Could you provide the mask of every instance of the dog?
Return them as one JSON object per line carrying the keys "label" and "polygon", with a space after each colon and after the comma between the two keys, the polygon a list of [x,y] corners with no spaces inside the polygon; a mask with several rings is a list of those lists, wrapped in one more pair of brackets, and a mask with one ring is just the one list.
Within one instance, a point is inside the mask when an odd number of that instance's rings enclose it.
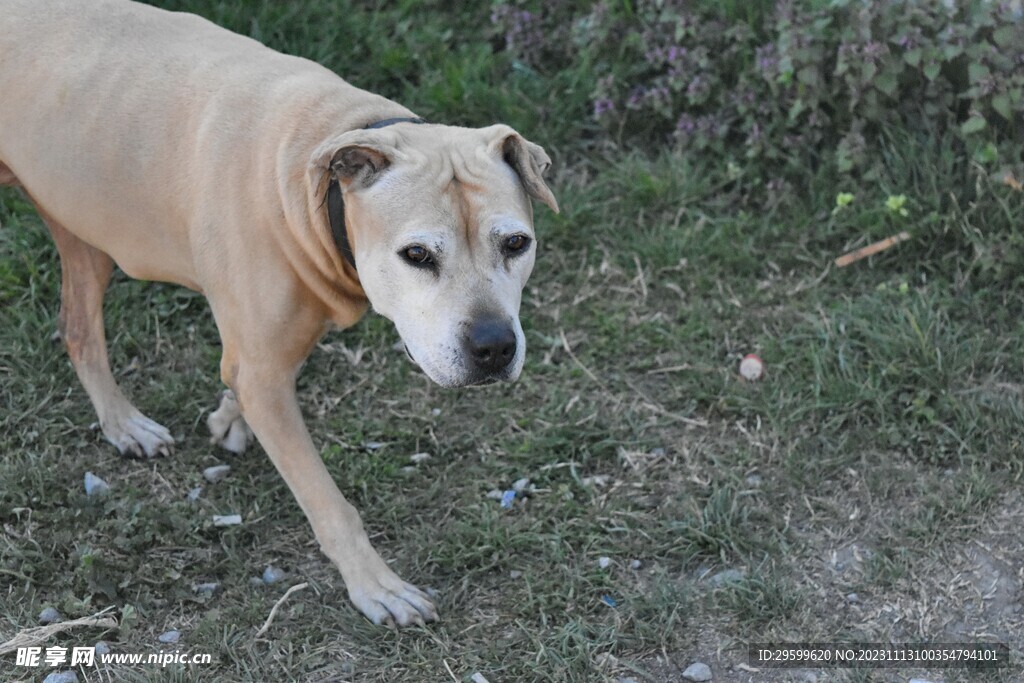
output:
{"label": "dog", "polygon": [[108,362],[102,315],[103,297],[115,264],[130,277],[176,283],[200,292],[208,299],[222,342],[221,376],[228,389],[208,421],[215,443],[242,453],[254,434],[301,506],[325,554],[338,568],[355,607],[376,624],[403,626],[437,620],[437,609],[427,594],[397,576],[372,547],[358,513],[339,491],[322,462],[300,414],[294,386],[299,368],[326,330],[353,326],[370,307],[394,323],[410,357],[434,382],[450,388],[516,380],[522,370],[526,343],[518,317],[522,290],[533,268],[536,250],[531,199],[558,211],[557,201],[542,177],[552,162],[543,149],[504,124],[475,129],[427,123],[399,104],[355,87],[315,62],[279,53],[191,14],[169,12],[124,0],[0,0],[0,185],[19,187],[33,202],[59,250],[62,278],[59,326],[72,364],[98,415],[103,435],[124,454],[145,457],[168,453],[174,443],[169,431],[137,410],[116,384]]}

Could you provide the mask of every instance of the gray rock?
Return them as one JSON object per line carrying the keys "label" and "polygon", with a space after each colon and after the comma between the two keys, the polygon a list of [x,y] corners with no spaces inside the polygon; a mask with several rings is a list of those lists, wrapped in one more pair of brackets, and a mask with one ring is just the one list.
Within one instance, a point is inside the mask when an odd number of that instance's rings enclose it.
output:
{"label": "gray rock", "polygon": [[908,683],[932,683],[931,681],[926,679],[913,678],[908,681]]}
{"label": "gray rock", "polygon": [[63,620],[62,616],[54,607],[47,607],[42,610],[38,616],[39,624],[46,625],[59,622]]}
{"label": "gray rock", "polygon": [[205,468],[202,473],[204,478],[211,483],[216,483],[222,480],[227,476],[231,469],[231,466],[225,464]]}
{"label": "gray rock", "polygon": [[621,678],[617,679],[616,683],[638,683],[637,679],[632,677],[628,677],[626,678]]}
{"label": "gray rock", "polygon": [[426,461],[431,459],[431,454],[426,452],[421,452],[410,455],[410,459],[414,464],[418,464]]}
{"label": "gray rock", "polygon": [[78,683],[79,680],[77,675],[74,671],[70,670],[57,673],[52,673],[48,675],[43,679],[43,683]]}
{"label": "gray rock", "polygon": [[522,571],[518,570],[511,570],[509,574],[510,578],[513,579],[518,579],[522,577],[523,573]]}
{"label": "gray rock", "polygon": [[91,472],[86,472],[84,479],[84,488],[88,496],[97,496],[104,495],[110,491],[110,487],[108,483]]}
{"label": "gray rock", "polygon": [[852,592],[848,594],[847,593],[846,598],[847,602],[852,603],[858,603],[860,600],[858,593]]}
{"label": "gray rock", "polygon": [[181,635],[180,631],[176,630],[171,630],[161,634],[158,638],[158,641],[165,644],[175,644],[179,642]]}
{"label": "gray rock", "polygon": [[286,572],[278,568],[271,565],[268,565],[265,569],[262,576],[262,581],[267,585],[271,585],[280,581],[285,578]]}
{"label": "gray rock", "polygon": [[602,556],[598,558],[598,566],[602,569],[606,569],[610,566],[611,562],[610,558],[606,556]]}
{"label": "gray rock", "polygon": [[96,655],[106,655],[111,653],[111,649],[108,643],[104,641],[99,641],[94,646]]}
{"label": "gray rock", "polygon": [[519,479],[512,484],[512,490],[516,492],[517,494],[525,491],[529,488],[531,483],[530,479],[525,477]]}
{"label": "gray rock", "polygon": [[756,474],[752,474],[745,477],[745,482],[748,486],[753,487],[759,487],[763,483],[763,479],[760,475]]}
{"label": "gray rock", "polygon": [[198,500],[202,492],[202,487],[196,487],[191,489],[187,495],[187,500],[194,503]]}
{"label": "gray rock", "polygon": [[682,676],[685,680],[697,682],[705,682],[712,680],[712,673],[709,666],[701,662],[695,662],[682,672]]}
{"label": "gray rock", "polygon": [[210,582],[197,584],[192,588],[196,593],[210,595],[216,592],[220,586],[218,582]]}
{"label": "gray rock", "polygon": [[642,566],[642,562],[637,559],[633,559],[630,563],[630,569],[635,570],[639,570]]}

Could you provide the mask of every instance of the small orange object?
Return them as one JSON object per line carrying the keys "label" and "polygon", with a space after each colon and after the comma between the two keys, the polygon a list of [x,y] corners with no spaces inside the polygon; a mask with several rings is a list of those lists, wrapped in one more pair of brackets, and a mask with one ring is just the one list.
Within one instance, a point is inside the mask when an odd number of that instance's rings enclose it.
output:
{"label": "small orange object", "polygon": [[867,257],[888,249],[897,244],[910,239],[910,233],[905,231],[900,233],[843,255],[835,259],[835,265],[838,267],[843,267]]}
{"label": "small orange object", "polygon": [[1014,174],[1010,172],[1006,172],[1003,178],[1003,183],[1015,190],[1020,191],[1024,190],[1024,184],[1014,176]]}

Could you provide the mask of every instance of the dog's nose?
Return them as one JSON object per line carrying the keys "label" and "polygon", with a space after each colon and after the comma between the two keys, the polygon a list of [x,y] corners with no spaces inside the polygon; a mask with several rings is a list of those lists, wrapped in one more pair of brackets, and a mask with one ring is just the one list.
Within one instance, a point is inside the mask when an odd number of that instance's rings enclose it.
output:
{"label": "dog's nose", "polygon": [[498,372],[508,366],[516,355],[516,334],[509,322],[494,318],[482,318],[475,321],[470,325],[465,340],[465,349],[470,361],[478,371],[490,374]]}

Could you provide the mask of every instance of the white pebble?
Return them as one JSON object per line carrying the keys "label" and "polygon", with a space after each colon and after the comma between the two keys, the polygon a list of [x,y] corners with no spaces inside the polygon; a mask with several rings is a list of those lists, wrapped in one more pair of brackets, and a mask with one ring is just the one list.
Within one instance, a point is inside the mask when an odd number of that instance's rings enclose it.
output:
{"label": "white pebble", "polygon": [[222,480],[227,476],[231,469],[231,465],[220,465],[208,467],[203,470],[203,476],[209,483],[216,483]]}
{"label": "white pebble", "polygon": [[213,524],[218,527],[239,525],[243,522],[241,516],[237,514],[231,515],[213,515]]}
{"label": "white pebble", "polygon": [[104,641],[97,641],[94,647],[96,655],[103,655],[110,654],[111,650],[109,644]]}
{"label": "white pebble", "polygon": [[104,495],[110,491],[110,487],[108,483],[91,472],[86,472],[84,479],[84,487],[87,495],[90,496]]}
{"label": "white pebble", "polygon": [[630,563],[630,568],[633,570],[638,570],[642,567],[642,563],[641,561],[637,559],[633,559]]}
{"label": "white pebble", "polygon": [[47,607],[42,610],[38,616],[39,624],[46,625],[59,622],[63,620],[62,616],[54,607]]}
{"label": "white pebble", "polygon": [[742,359],[739,369],[741,375],[748,381],[755,381],[760,379],[764,373],[764,365],[762,360],[755,354],[749,354]]}
{"label": "white pebble", "polygon": [[525,477],[519,479],[512,484],[512,490],[517,493],[521,493],[527,490],[531,483],[530,479]]}
{"label": "white pebble", "polygon": [[518,579],[522,577],[523,573],[522,571],[518,570],[511,570],[509,574],[510,578],[513,579]]}
{"label": "white pebble", "polygon": [[421,453],[416,453],[410,456],[410,460],[415,464],[419,464],[428,460],[432,457],[429,453],[423,452],[419,452]]}
{"label": "white pebble", "polygon": [[158,638],[158,641],[165,644],[175,644],[179,642],[181,635],[180,631],[176,630],[171,630],[161,634]]}
{"label": "white pebble", "polygon": [[601,569],[607,569],[610,565],[611,561],[609,557],[605,556],[598,557],[598,564]]}
{"label": "white pebble", "polygon": [[43,683],[78,683],[79,680],[77,674],[71,670],[49,674],[43,681]]}
{"label": "white pebble", "polygon": [[492,489],[485,494],[487,498],[491,499],[500,500],[504,497],[504,492],[500,490],[496,489]]}
{"label": "white pebble", "polygon": [[270,585],[276,583],[285,578],[286,572],[278,568],[271,565],[268,565],[263,572],[262,579],[265,584]]}
{"label": "white pebble", "polygon": [[203,583],[197,584],[193,586],[193,590],[197,593],[204,594],[212,594],[216,592],[219,588],[219,583],[213,582]]}
{"label": "white pebble", "polygon": [[202,487],[196,487],[191,489],[187,495],[187,500],[190,502],[197,502],[202,492]]}
{"label": "white pebble", "polygon": [[490,683],[488,679],[480,672],[475,672],[471,677],[471,683]]}
{"label": "white pebble", "polygon": [[709,666],[701,662],[695,662],[688,667],[682,674],[683,679],[700,683],[712,680],[712,673]]}

